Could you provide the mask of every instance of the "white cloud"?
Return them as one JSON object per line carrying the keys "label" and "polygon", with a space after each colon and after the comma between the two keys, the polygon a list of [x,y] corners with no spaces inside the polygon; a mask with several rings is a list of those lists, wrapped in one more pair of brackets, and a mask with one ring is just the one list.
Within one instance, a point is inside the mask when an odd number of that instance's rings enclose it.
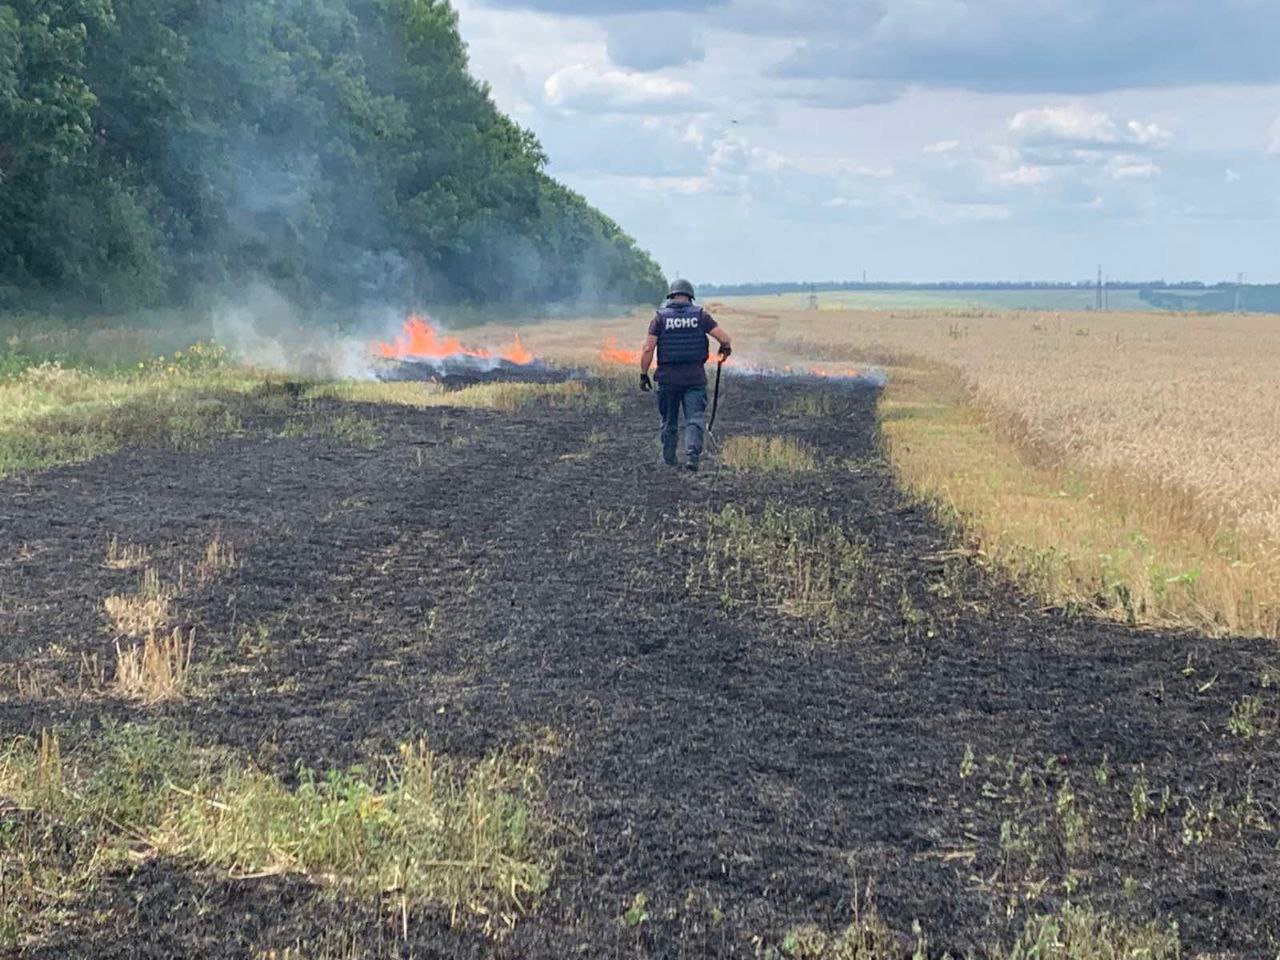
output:
{"label": "white cloud", "polygon": [[1172,134],[1157,123],[1130,120],[1121,127],[1106,110],[1091,108],[1082,102],[1075,101],[1064,105],[1020,111],[1009,120],[1008,129],[1016,141],[1029,144],[1057,144],[1074,146],[1079,148],[1142,147],[1160,147],[1171,143]]}
{"label": "white cloud", "polygon": [[1268,154],[1273,155],[1280,155],[1280,118],[1277,118],[1272,125],[1270,131],[1270,141],[1267,150]]}
{"label": "white cloud", "polygon": [[1000,172],[997,177],[998,181],[1003,184],[1015,186],[1036,186],[1047,182],[1053,178],[1053,170],[1047,167],[1030,164],[1024,164],[1013,169]]}
{"label": "white cloud", "polygon": [[1057,142],[1063,143],[1107,145],[1117,143],[1120,135],[1116,124],[1105,111],[1088,109],[1083,103],[1076,102],[1058,107],[1051,107],[1021,111],[1010,119],[1008,129],[1017,141],[1032,143]]}
{"label": "white cloud", "polygon": [[931,154],[938,155],[952,153],[961,146],[959,140],[945,140],[933,143],[923,148],[922,152],[925,154]]}
{"label": "white cloud", "polygon": [[579,63],[561,69],[550,75],[544,83],[544,93],[547,103],[561,110],[585,113],[693,113],[701,109],[693,85],[688,82],[664,76],[610,69]]}
{"label": "white cloud", "polygon": [[1130,142],[1136,144],[1158,146],[1168,144],[1172,139],[1172,133],[1162,128],[1155,122],[1145,123],[1135,120],[1129,120],[1126,126]]}
{"label": "white cloud", "polygon": [[1130,155],[1118,155],[1111,158],[1108,162],[1106,168],[1108,176],[1116,180],[1150,179],[1159,176],[1162,172],[1159,166],[1148,158]]}
{"label": "white cloud", "polygon": [[1242,178],[1240,174],[1233,169],[1227,168],[1225,172],[1224,181],[1225,183],[1230,184],[1239,182]]}

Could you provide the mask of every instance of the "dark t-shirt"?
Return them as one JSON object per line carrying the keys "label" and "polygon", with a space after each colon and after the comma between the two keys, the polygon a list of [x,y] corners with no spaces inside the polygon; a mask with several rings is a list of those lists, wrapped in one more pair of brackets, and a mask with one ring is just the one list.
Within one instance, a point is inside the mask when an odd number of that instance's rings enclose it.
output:
{"label": "dark t-shirt", "polygon": [[[660,384],[671,386],[707,386],[705,363],[692,363],[659,365],[656,376]],[[703,309],[701,313],[700,329],[703,334],[708,334],[718,325],[710,313]],[[648,336],[660,336],[663,329],[663,322],[660,315],[655,314],[648,331]]]}

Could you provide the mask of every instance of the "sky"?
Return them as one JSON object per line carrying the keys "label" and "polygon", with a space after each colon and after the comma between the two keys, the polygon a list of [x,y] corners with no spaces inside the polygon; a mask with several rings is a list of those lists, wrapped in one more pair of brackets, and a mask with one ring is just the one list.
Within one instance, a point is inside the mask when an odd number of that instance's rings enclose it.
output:
{"label": "sky", "polygon": [[549,171],[616,220],[672,274],[718,283],[778,280],[1079,280],[1103,270],[1114,279],[1280,280],[1280,0],[454,0],[474,73],[489,84],[498,106],[538,135],[550,158]]}

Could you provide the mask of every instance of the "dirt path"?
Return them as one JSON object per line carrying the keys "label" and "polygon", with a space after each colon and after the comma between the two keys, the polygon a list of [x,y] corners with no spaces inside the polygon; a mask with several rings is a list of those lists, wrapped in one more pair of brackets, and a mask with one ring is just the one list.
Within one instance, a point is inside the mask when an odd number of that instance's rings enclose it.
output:
{"label": "dirt path", "polygon": [[[337,930],[371,956],[755,956],[800,922],[840,929],[869,885],[882,918],[905,934],[918,919],[935,950],[971,951],[1015,935],[1027,914],[1057,909],[1066,895],[1128,918],[1178,923],[1188,950],[1233,957],[1274,956],[1280,947],[1280,883],[1275,866],[1280,747],[1275,729],[1246,738],[1227,729],[1234,705],[1258,696],[1262,722],[1275,717],[1275,647],[1126,630],[1037,609],[954,550],[926,515],[903,502],[874,447],[874,394],[832,386],[831,414],[818,418],[787,414],[789,400],[814,385],[733,381],[719,432],[785,434],[817,450],[821,469],[799,474],[675,473],[654,462],[649,401],[631,397],[616,417],[583,410],[496,412],[365,408],[387,440],[371,451],[322,440],[267,439],[278,423],[201,455],[135,451],[0,487],[0,658],[72,681],[84,654],[110,652],[100,603],[137,577],[101,564],[110,535],[149,545],[158,562],[191,564],[214,531],[237,544],[238,569],[189,595],[181,616],[198,629],[209,692],[164,710],[205,742],[228,744],[288,777],[300,762],[322,768],[378,758],[418,734],[453,754],[476,755],[549,729],[563,745],[543,766],[563,859],[543,905],[499,945],[421,915],[404,943],[380,921],[378,904],[336,901],[297,879],[240,882],[155,859],[95,892],[43,956],[248,956],[297,943],[315,945]],[[781,504],[812,508],[865,545],[866,567],[838,631],[820,628],[771,602],[724,605],[707,572],[704,516],[730,504],[757,520]],[[3,694],[0,727],[6,736],[95,716],[148,714],[122,703]],[[638,893],[647,897],[649,919],[632,928],[619,920]]]}

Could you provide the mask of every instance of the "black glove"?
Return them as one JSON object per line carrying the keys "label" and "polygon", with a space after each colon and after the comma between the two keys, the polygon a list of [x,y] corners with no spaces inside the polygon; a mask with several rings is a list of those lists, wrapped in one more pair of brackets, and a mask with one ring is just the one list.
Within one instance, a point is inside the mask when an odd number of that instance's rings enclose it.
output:
{"label": "black glove", "polygon": [[731,346],[727,344],[720,345],[719,354],[722,361],[726,360],[731,356],[732,352]]}
{"label": "black glove", "polygon": [[650,392],[653,387],[652,381],[648,373],[642,373],[640,376],[640,389],[644,392]]}

